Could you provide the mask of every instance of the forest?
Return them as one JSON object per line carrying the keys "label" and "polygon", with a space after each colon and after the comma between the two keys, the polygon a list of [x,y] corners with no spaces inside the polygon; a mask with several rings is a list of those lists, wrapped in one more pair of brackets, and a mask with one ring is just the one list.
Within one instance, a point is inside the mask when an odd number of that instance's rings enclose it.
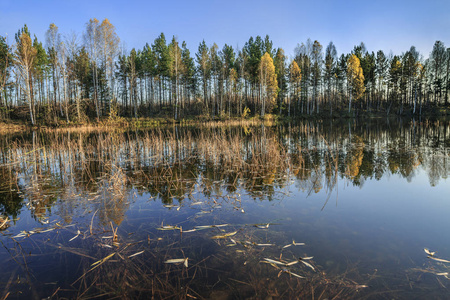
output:
{"label": "forest", "polygon": [[351,53],[339,54],[332,41],[325,47],[318,41],[309,39],[297,45],[291,60],[281,47],[275,47],[269,36],[250,38],[240,50],[226,44],[221,47],[202,41],[194,53],[175,36],[168,40],[162,32],[151,44],[147,43],[142,49],[125,50],[113,24],[108,20],[91,19],[87,22],[83,33],[66,35],[59,32],[57,25],[50,24],[43,41],[39,41],[26,25],[17,32],[12,43],[0,35],[0,121],[20,120],[32,125],[82,124],[87,122],[121,118],[161,118],[174,121],[186,119],[272,118],[303,118],[308,117],[331,118],[379,115],[421,116],[447,114],[450,83],[450,48],[446,48],[442,41],[436,41],[427,59],[414,46],[400,54],[368,51],[363,43],[354,47]]}

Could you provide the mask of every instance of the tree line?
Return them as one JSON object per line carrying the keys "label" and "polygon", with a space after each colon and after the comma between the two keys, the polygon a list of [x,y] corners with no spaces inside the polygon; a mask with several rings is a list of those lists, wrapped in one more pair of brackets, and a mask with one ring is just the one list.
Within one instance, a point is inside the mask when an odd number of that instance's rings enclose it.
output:
{"label": "tree line", "polygon": [[[101,211],[109,206],[102,204],[98,215],[123,216],[128,204],[124,199],[131,188],[141,193],[147,193],[167,204],[185,199],[199,185],[204,197],[209,198],[226,189],[231,193],[239,187],[256,199],[275,199],[278,189],[292,184],[291,180],[295,179],[295,187],[304,192],[336,191],[338,180],[345,179],[353,185],[363,187],[365,182],[395,175],[411,182],[422,168],[427,175],[430,185],[435,186],[448,177],[450,166],[446,153],[450,130],[450,122],[396,122],[392,124],[375,119],[370,122],[360,122],[351,120],[323,122],[303,121],[293,126],[253,127],[248,131],[241,127],[207,128],[200,130],[188,127],[179,127],[144,131],[72,132],[38,131],[5,135],[0,142],[0,214],[16,217],[24,207],[24,198],[34,205],[27,206],[37,219],[46,215],[46,211],[55,205],[63,205],[55,212],[74,211],[72,205],[90,202],[87,198],[99,189],[119,188],[122,193],[105,193],[107,202],[115,203],[109,215]],[[172,150],[159,151],[169,145]],[[85,151],[87,145],[94,151]],[[209,156],[210,151],[218,152]],[[21,162],[14,165],[11,161]],[[42,197],[49,194],[53,197]]]}
{"label": "tree line", "polygon": [[349,53],[339,55],[332,41],[324,48],[320,42],[309,40],[296,46],[293,58],[288,58],[283,49],[275,47],[269,37],[251,37],[240,50],[226,44],[221,48],[216,44],[209,45],[203,40],[194,54],[175,35],[169,42],[162,32],[152,43],[128,52],[122,47],[114,26],[107,20],[92,19],[87,22],[81,37],[74,33],[63,37],[55,24],[50,24],[45,36],[45,43],[32,36],[26,25],[17,32],[13,43],[9,44],[5,37],[0,36],[0,119],[14,118],[27,119],[32,123],[79,122],[107,117],[164,117],[178,119],[201,116],[222,118],[260,116],[271,114],[292,118],[317,115],[323,117],[355,116],[361,113],[415,115],[447,109],[450,84],[450,50],[440,41],[436,41],[428,58],[424,58],[414,46],[400,55],[386,54],[382,50],[369,52],[362,42]]}

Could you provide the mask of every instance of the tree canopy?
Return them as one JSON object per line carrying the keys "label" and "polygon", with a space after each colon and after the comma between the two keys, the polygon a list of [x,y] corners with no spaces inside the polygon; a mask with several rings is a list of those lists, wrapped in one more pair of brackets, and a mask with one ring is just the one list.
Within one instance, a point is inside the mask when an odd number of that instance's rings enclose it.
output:
{"label": "tree canopy", "polygon": [[60,33],[57,24],[50,24],[45,35],[45,44],[32,34],[26,25],[16,33],[13,45],[9,45],[4,37],[0,37],[0,119],[28,117],[31,123],[83,122],[92,118],[123,117],[163,117],[177,120],[188,117],[226,117],[271,114],[293,117],[305,117],[313,115],[336,117],[369,113],[412,115],[437,112],[447,109],[450,85],[450,48],[446,48],[442,41],[436,41],[428,59],[413,46],[402,54],[387,55],[381,50],[369,52],[363,42],[356,45],[350,53],[339,53],[332,41],[324,49],[320,41],[308,39],[297,47],[291,60],[281,47],[275,47],[269,36],[250,37],[241,49],[236,49],[227,43],[222,46],[202,40],[193,54],[186,43],[174,35],[168,42],[163,32],[142,48],[128,51],[124,48],[114,26],[108,19],[100,20],[94,18],[87,21],[81,40],[74,33],[70,38]]}

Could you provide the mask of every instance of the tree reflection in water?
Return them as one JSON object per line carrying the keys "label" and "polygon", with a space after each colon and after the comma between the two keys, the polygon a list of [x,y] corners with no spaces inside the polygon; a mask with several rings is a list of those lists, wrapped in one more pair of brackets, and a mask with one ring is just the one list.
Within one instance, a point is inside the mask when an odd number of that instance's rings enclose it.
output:
{"label": "tree reflection in water", "polygon": [[[303,192],[311,194],[323,191],[330,197],[335,191],[339,180],[344,179],[353,185],[363,188],[365,181],[397,174],[411,182],[419,168],[425,169],[432,187],[449,174],[448,162],[449,122],[396,123],[377,120],[369,122],[305,122],[283,126],[221,127],[177,127],[130,131],[114,130],[82,131],[44,131],[0,136],[0,215],[14,219],[27,212],[42,225],[49,224],[49,214],[59,215],[63,222],[57,225],[60,230],[82,215],[88,216],[84,233],[71,232],[81,241],[98,228],[116,228],[122,224],[134,198],[145,195],[175,208],[193,203],[200,193],[205,201],[211,204],[211,210],[219,205],[219,198],[239,210],[240,195],[244,194],[256,200],[272,200],[284,197],[293,186]],[[161,285],[162,281],[169,280],[169,273],[165,273],[165,280],[158,276],[159,283],[155,283],[154,278],[144,284],[148,287],[157,285],[161,292],[160,296],[174,294],[179,284]],[[267,272],[259,267],[252,270],[252,286],[256,289],[260,285],[258,272]],[[197,242],[207,243],[210,251],[217,245],[209,241],[192,241],[190,247],[197,249]],[[135,279],[149,271],[138,267],[131,276]],[[163,241],[155,240],[148,233],[148,244],[156,247]],[[286,291],[295,291],[299,284],[286,283]],[[118,247],[116,255],[134,255]],[[172,250],[184,251],[177,245],[168,243]],[[166,265],[152,265],[153,270],[162,270]],[[335,286],[353,286],[349,281],[339,283]],[[106,257],[103,250],[98,250],[96,257]],[[243,267],[233,264],[235,272]],[[114,275],[127,277],[124,272]],[[354,283],[352,293],[358,289]],[[278,276],[287,270],[280,269]],[[100,240],[99,245],[108,245]],[[186,239],[187,234],[179,232]],[[85,256],[94,256],[85,252]]]}

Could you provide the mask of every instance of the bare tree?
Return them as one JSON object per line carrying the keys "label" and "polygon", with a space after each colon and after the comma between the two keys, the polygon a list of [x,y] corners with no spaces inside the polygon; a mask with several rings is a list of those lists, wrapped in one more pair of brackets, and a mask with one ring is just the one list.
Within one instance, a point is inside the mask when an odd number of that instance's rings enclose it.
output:
{"label": "bare tree", "polygon": [[94,97],[94,101],[96,110],[97,119],[99,119],[101,113],[98,101],[98,84],[97,63],[99,55],[99,44],[100,38],[99,21],[95,18],[90,20],[86,25],[86,30],[83,36],[85,46],[88,51],[91,60],[93,64],[92,72],[93,72]]}
{"label": "bare tree", "polygon": [[59,62],[58,61],[58,52],[57,50],[61,41],[60,33],[59,35],[58,31],[58,27],[53,23],[51,23],[46,33],[46,43],[52,69],[53,91],[53,103],[56,109],[57,103],[57,91],[59,91],[59,85],[58,66]]}
{"label": "bare tree", "polygon": [[120,40],[115,31],[115,27],[110,22],[108,19],[104,19],[100,25],[98,29],[100,34],[99,39],[100,39],[99,44],[101,52],[102,64],[106,72],[107,80],[109,82],[109,86],[111,94],[109,96],[110,105],[109,106],[111,114],[111,102],[115,101],[114,84],[114,74],[115,60],[119,52],[119,48]]}
{"label": "bare tree", "polygon": [[15,69],[17,78],[20,79],[21,84],[20,85],[21,90],[25,93],[26,99],[29,106],[31,122],[33,126],[36,124],[35,117],[35,110],[33,98],[31,94],[32,84],[32,74],[33,66],[35,62],[37,51],[32,45],[31,38],[27,33],[23,32],[20,36],[14,52],[14,62],[17,68]]}

